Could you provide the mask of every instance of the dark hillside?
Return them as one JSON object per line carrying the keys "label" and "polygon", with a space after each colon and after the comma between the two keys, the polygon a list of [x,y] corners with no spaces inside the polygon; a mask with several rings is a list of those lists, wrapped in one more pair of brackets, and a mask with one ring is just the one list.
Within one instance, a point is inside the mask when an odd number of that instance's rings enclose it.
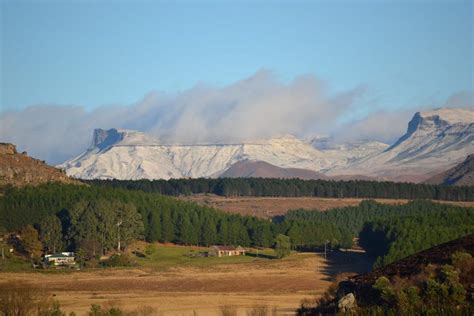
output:
{"label": "dark hillside", "polygon": [[345,311],[355,315],[471,315],[474,310],[474,257],[474,233],[466,236],[441,244],[399,260],[368,273],[351,277],[341,282],[326,292],[322,298],[316,300],[316,307],[302,306],[299,311],[299,315],[335,315]]}
{"label": "dark hillside", "polygon": [[469,155],[466,160],[452,168],[433,177],[424,182],[430,184],[458,185],[470,186],[474,185],[474,155]]}

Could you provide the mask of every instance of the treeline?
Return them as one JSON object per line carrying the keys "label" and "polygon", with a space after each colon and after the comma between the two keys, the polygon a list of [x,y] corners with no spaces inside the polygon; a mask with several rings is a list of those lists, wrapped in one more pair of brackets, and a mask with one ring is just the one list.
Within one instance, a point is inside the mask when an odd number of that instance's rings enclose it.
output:
{"label": "treeline", "polygon": [[[446,204],[442,204],[424,200],[416,200],[402,205],[390,205],[377,203],[373,201],[363,201],[357,206],[333,209],[325,212],[320,212],[304,210],[298,210],[290,211],[285,217],[285,221],[294,225],[300,223],[315,227],[321,224],[339,228],[332,235],[337,236],[342,232],[344,245],[349,244],[349,238],[358,236],[360,245],[371,255],[377,258],[375,266],[379,267],[438,244],[449,241],[474,232],[474,208],[460,207]],[[296,229],[294,234],[290,229],[288,233],[293,243],[297,244],[301,237]]]}
{"label": "treeline", "polygon": [[[276,226],[269,221],[252,217],[225,213],[214,209],[156,194],[103,187],[51,184],[34,187],[8,188],[0,199],[0,225],[8,231],[17,231],[30,224],[38,230],[47,249],[56,245],[56,250],[77,250],[83,248],[105,251],[118,246],[119,235],[123,246],[132,239],[143,238],[149,241],[171,242],[181,244],[206,246],[214,244],[270,247],[273,243],[274,239],[279,232]],[[54,240],[54,244],[48,240]]]}
{"label": "treeline", "polygon": [[[350,247],[355,237],[360,237],[360,243],[371,254],[379,257],[378,264],[384,264],[437,244],[474,232],[474,208],[466,208],[420,200],[416,200],[403,205],[390,205],[377,203],[373,201],[363,201],[357,206],[333,209],[324,212],[303,210],[290,211],[286,216],[275,218],[271,221],[254,217],[227,213],[208,207],[158,194],[103,186],[83,186],[59,184],[48,184],[35,187],[7,188],[0,198],[0,226],[11,232],[20,230],[32,240],[40,238],[44,250],[51,251],[68,250],[85,252],[92,256],[114,249],[122,249],[135,239],[143,239],[150,241],[171,242],[179,244],[208,246],[213,244],[267,247],[274,245],[275,239],[279,234],[289,236],[292,246],[297,249],[317,248],[326,245],[333,248]],[[40,250],[32,241],[32,249]]]}
{"label": "treeline", "polygon": [[379,198],[402,199],[425,199],[467,201],[474,201],[474,186],[449,186],[407,183],[366,181],[359,180],[343,181],[259,178],[222,178],[216,179],[201,178],[195,179],[147,180],[90,180],[86,182],[94,185],[152,192],[168,195],[186,195],[202,193],[209,193],[223,196],[292,197],[309,196],[335,198]]}
{"label": "treeline", "polygon": [[382,220],[366,223],[360,235],[360,243],[365,248],[368,253],[377,258],[374,267],[381,267],[397,260],[442,243],[450,241],[466,235],[474,233],[474,209],[452,208],[445,209],[441,208],[434,208],[428,213],[415,213],[407,216]]}

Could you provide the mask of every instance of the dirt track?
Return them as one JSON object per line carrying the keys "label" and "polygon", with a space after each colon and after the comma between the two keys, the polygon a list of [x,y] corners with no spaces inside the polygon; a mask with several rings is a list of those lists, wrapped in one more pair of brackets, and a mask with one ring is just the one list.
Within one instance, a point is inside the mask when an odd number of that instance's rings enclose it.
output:
{"label": "dirt track", "polygon": [[303,298],[311,298],[324,292],[336,273],[350,271],[361,272],[367,269],[367,263],[360,254],[331,254],[326,261],[316,254],[296,254],[287,259],[254,262],[242,264],[215,266],[211,269],[178,268],[165,272],[160,272],[141,269],[96,270],[91,272],[57,273],[2,273],[2,280],[28,282],[49,292],[58,300],[65,311],[74,311],[81,316],[89,309],[91,304],[111,304],[120,306],[125,309],[132,309],[142,306],[151,306],[165,315],[190,315],[195,311],[200,315],[216,315],[220,305],[232,305],[238,307],[240,315],[245,315],[245,310],[257,304],[265,304],[271,308],[276,307],[279,311],[296,309]]}

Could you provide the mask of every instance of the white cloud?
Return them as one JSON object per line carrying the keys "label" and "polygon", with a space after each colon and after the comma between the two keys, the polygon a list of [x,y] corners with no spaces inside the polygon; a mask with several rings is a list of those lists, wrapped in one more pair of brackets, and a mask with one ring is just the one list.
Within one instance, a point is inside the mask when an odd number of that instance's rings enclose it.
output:
{"label": "white cloud", "polygon": [[369,139],[373,139],[390,144],[397,140],[401,136],[405,133],[409,121],[414,114],[414,110],[405,110],[403,111],[394,112],[382,111],[378,111],[370,114],[362,119],[348,123],[341,129],[334,134],[335,138],[340,141],[345,141]]}
{"label": "white cloud", "polygon": [[[338,119],[351,113],[356,99],[364,96],[365,88],[361,87],[335,94],[330,94],[326,83],[312,76],[301,76],[288,83],[280,83],[271,72],[263,70],[248,78],[227,86],[221,87],[198,85],[191,89],[174,95],[161,94],[156,92],[146,95],[143,100],[128,106],[108,106],[89,111],[80,106],[36,105],[17,111],[0,113],[0,141],[16,143],[20,150],[27,150],[31,156],[43,159],[52,164],[59,163],[78,154],[90,145],[93,128],[122,128],[139,130],[153,134],[168,142],[192,143],[213,142],[231,142],[289,134],[302,136],[312,133],[336,134],[340,139],[362,139],[366,138],[391,141],[399,137],[405,131],[407,123],[414,111],[392,112],[379,112],[371,114],[364,119],[341,126],[337,123]],[[466,97],[457,96],[453,100],[458,103]]]}

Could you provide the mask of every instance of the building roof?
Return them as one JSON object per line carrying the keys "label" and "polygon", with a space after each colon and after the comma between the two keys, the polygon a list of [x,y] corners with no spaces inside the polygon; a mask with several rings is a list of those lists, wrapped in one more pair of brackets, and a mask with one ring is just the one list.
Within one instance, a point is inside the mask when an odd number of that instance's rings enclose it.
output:
{"label": "building roof", "polygon": [[229,246],[219,245],[215,245],[211,247],[215,248],[220,251],[231,251],[240,250],[244,250],[243,248],[239,246],[240,247]]}
{"label": "building roof", "polygon": [[57,253],[45,255],[45,258],[74,258],[74,253],[70,252],[64,252],[62,253]]}

